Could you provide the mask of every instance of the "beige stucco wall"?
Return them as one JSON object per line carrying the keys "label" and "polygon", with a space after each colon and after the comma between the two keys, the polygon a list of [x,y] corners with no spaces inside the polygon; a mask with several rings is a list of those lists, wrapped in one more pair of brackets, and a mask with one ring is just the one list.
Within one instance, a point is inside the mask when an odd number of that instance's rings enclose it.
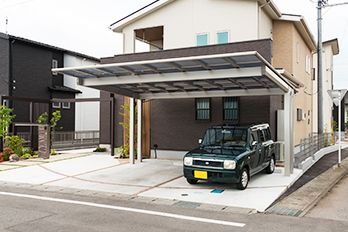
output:
{"label": "beige stucco wall", "polygon": [[229,42],[253,40],[267,38],[271,38],[272,21],[263,8],[259,8],[259,3],[255,1],[208,0],[177,0],[160,9],[128,25],[123,29],[124,37],[124,53],[132,53],[135,51],[134,44],[134,30],[138,29],[161,26],[164,26],[164,49],[171,49],[196,46],[196,35],[202,33],[208,33],[208,44],[217,44],[217,32],[224,31],[229,31]]}
{"label": "beige stucco wall", "polygon": [[[298,89],[298,92],[294,98],[294,114],[295,118],[294,125],[294,144],[297,145],[300,143],[300,139],[305,138],[308,134],[312,132],[312,125],[313,121],[312,118],[313,114],[312,103],[312,98],[311,94],[313,93],[312,86],[311,74],[306,72],[306,55],[310,56],[310,68],[312,67],[313,59],[310,50],[296,28],[293,22],[287,21],[274,21],[273,26],[273,34],[274,42],[273,46],[274,50],[273,57],[273,66],[276,68],[283,68],[293,75],[297,79],[303,83],[305,87]],[[304,120],[298,121],[297,118],[297,108],[301,109],[305,116]],[[297,42],[299,45],[299,59],[297,63]]]}

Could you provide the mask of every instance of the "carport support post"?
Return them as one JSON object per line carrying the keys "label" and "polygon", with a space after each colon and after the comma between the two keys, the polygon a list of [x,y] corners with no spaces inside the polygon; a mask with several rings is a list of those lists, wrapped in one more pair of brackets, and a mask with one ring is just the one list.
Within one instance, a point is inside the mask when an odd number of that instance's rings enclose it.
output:
{"label": "carport support post", "polygon": [[135,134],[135,113],[134,98],[130,98],[130,117],[129,124],[130,122],[129,135],[130,135],[129,140],[129,158],[130,164],[134,164],[134,156]]}
{"label": "carport support post", "polygon": [[142,100],[139,100],[138,98],[137,103],[138,116],[137,121],[138,119],[137,128],[137,158],[138,162],[142,162]]}
{"label": "carport support post", "polygon": [[285,169],[285,176],[290,176],[293,172],[293,148],[294,150],[293,141],[293,98],[293,94],[292,90],[289,90],[288,92],[284,94],[284,145],[284,149],[285,161],[284,165]]}

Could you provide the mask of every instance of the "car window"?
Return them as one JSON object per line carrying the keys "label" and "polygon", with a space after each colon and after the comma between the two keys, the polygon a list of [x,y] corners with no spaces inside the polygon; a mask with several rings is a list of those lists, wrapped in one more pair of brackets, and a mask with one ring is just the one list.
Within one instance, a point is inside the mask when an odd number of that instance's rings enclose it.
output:
{"label": "car window", "polygon": [[244,146],[246,145],[247,137],[247,130],[245,129],[239,129],[235,128],[231,129],[219,128],[211,128],[206,131],[204,138],[203,136],[203,138],[202,145],[207,146]]}
{"label": "car window", "polygon": [[250,141],[250,146],[251,146],[253,141],[259,142],[258,141],[258,135],[257,131],[253,131],[251,132]]}
{"label": "car window", "polygon": [[259,130],[260,140],[261,142],[265,142],[266,140],[265,136],[263,132],[263,130]]}

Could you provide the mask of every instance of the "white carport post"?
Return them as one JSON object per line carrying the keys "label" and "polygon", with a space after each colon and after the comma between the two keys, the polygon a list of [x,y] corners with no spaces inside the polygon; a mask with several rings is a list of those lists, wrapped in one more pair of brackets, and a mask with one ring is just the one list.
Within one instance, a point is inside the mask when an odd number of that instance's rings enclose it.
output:
{"label": "white carport post", "polygon": [[285,171],[285,176],[289,176],[294,173],[293,172],[294,152],[294,142],[293,135],[294,127],[293,100],[293,90],[291,89],[286,93],[284,95],[284,145],[285,165],[284,163]]}
{"label": "white carport post", "polygon": [[142,100],[138,100],[137,103],[138,116],[137,121],[138,119],[137,126],[137,158],[138,162],[142,162]]}
{"label": "white carport post", "polygon": [[129,160],[130,164],[134,164],[134,148],[135,142],[134,144],[135,136],[135,113],[134,98],[130,98],[130,117],[129,124],[130,122],[129,135]]}

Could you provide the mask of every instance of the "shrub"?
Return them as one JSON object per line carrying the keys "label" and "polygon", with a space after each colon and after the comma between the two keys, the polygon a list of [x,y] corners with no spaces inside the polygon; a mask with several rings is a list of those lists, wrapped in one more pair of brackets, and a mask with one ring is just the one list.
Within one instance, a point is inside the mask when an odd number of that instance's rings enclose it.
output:
{"label": "shrub", "polygon": [[23,154],[22,158],[27,159],[32,158],[32,156],[30,154],[26,153],[27,154]]}
{"label": "shrub", "polygon": [[13,154],[14,154],[14,153],[11,148],[7,148],[3,151],[2,156],[3,161],[9,161],[9,157]]}
{"label": "shrub", "polygon": [[20,138],[17,136],[6,136],[5,139],[5,143],[7,147],[11,148],[13,152],[19,156],[23,153],[22,152],[23,146],[21,144],[26,140],[22,139],[18,139]]}
{"label": "shrub", "polygon": [[95,147],[97,148],[92,152],[105,152],[106,150],[106,148],[99,147]]}

